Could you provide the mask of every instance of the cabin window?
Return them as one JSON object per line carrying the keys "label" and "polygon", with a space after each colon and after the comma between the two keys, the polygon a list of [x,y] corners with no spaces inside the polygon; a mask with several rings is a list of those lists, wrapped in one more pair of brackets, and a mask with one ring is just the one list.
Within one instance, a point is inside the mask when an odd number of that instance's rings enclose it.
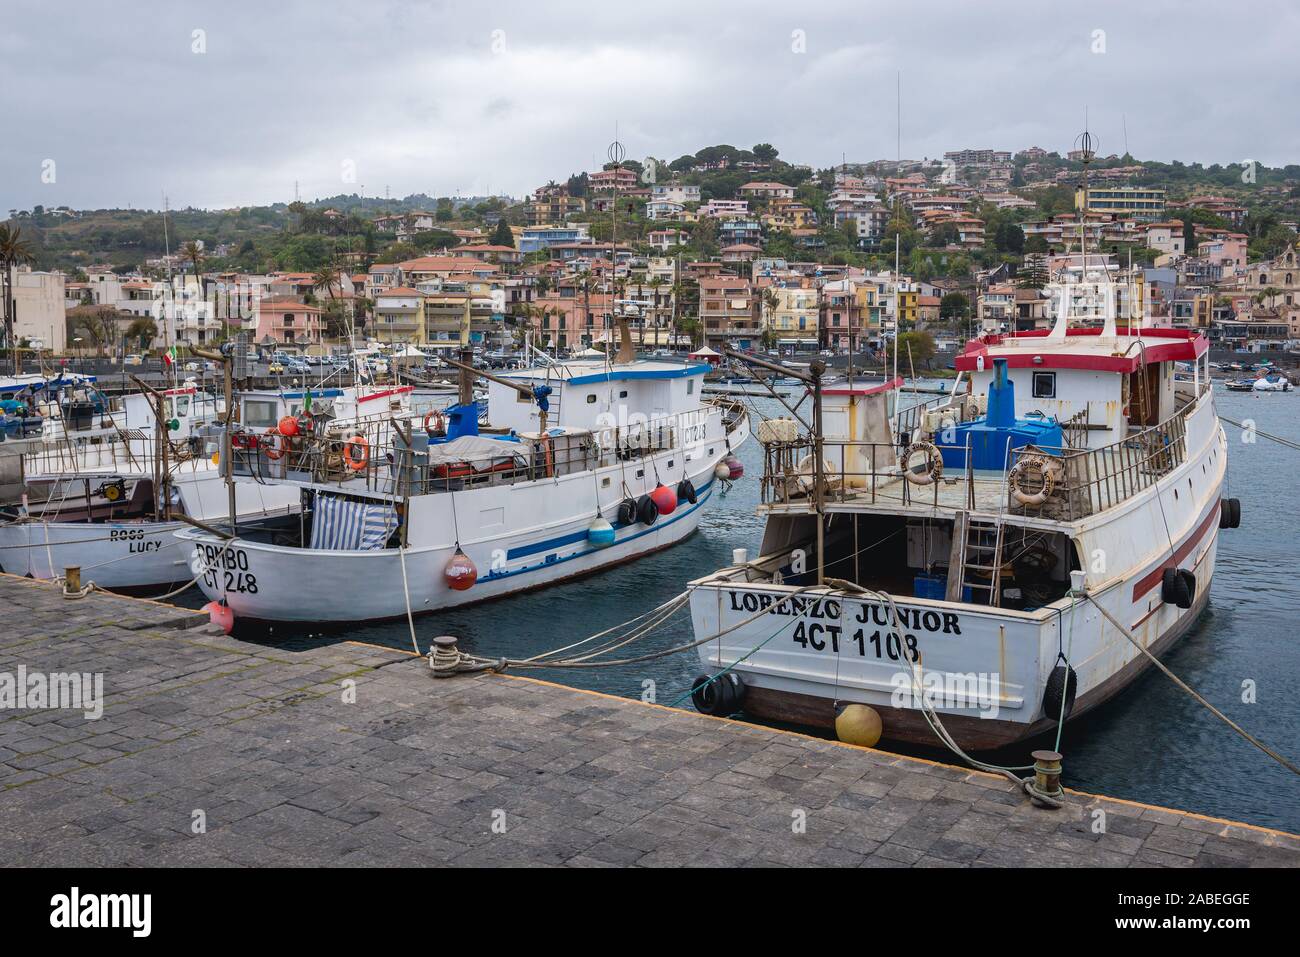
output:
{"label": "cabin window", "polygon": [[690,378],[687,385],[687,394],[690,395],[694,394],[695,380]]}
{"label": "cabin window", "polygon": [[621,390],[619,393],[619,398],[628,398],[628,390]]}
{"label": "cabin window", "polygon": [[516,403],[529,404],[534,400],[532,396],[523,392],[516,392]]}
{"label": "cabin window", "polygon": [[1052,399],[1056,398],[1056,372],[1034,372],[1032,379],[1032,397],[1037,398],[1047,398]]}
{"label": "cabin window", "polygon": [[588,394],[585,401],[589,404],[595,404],[597,400],[597,396],[594,394]]}
{"label": "cabin window", "polygon": [[242,423],[249,427],[268,427],[278,423],[278,402],[271,400],[250,400],[244,401]]}

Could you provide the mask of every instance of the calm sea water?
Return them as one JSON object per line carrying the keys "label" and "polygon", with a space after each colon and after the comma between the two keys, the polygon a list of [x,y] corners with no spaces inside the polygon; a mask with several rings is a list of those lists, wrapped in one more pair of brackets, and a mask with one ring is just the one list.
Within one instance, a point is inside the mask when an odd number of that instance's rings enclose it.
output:
{"label": "calm sea water", "polygon": [[[1242,528],[1222,532],[1209,610],[1165,660],[1169,667],[1230,717],[1296,761],[1300,754],[1300,549],[1295,530],[1295,503],[1300,500],[1300,454],[1264,439],[1245,444],[1238,429],[1228,425],[1231,494],[1242,500]],[[1300,780],[1249,745],[1158,672],[1152,669],[1096,714],[1066,727],[1062,743],[1068,785],[1079,789],[1300,832]],[[730,562],[733,547],[744,547],[757,554],[763,524],[755,514],[761,470],[759,445],[752,440],[739,452],[747,475],[710,504],[701,528],[692,538],[662,553],[580,580],[468,608],[415,619],[421,648],[436,634],[456,634],[465,650],[484,656],[527,657],[616,625],[681,593],[684,583]],[[522,672],[573,686],[638,698],[651,681],[658,702],[670,705],[685,696],[700,666],[693,651],[634,666]],[[1254,396],[1219,391],[1219,411],[1239,421],[1252,419],[1260,429],[1300,442],[1300,393]],[[410,649],[409,631],[405,621],[322,633],[282,627],[261,635],[238,631],[244,637],[286,641],[351,639]],[[653,635],[631,646],[640,654],[693,640],[685,610]],[[1001,756],[1013,764],[1028,763],[1028,745]],[[781,411],[773,400],[754,400],[769,415]],[[1244,689],[1253,683],[1255,703],[1243,702]],[[946,752],[917,751],[925,756],[947,759]]]}

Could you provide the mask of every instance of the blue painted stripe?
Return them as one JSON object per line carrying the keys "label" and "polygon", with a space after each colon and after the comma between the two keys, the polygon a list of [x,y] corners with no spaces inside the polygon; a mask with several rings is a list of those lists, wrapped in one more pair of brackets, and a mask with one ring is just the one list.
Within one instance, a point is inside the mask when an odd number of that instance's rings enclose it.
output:
{"label": "blue painted stripe", "polygon": [[705,374],[713,368],[709,364],[705,363],[675,369],[655,370],[617,369],[561,380],[565,385],[576,385],[610,381],[637,380],[673,379]]}
{"label": "blue painted stripe", "polygon": [[[643,530],[617,540],[613,545],[602,548],[591,547],[567,556],[546,560],[532,565],[510,570],[494,571],[480,577],[479,581],[489,581],[502,579],[525,573],[547,568],[582,557],[597,551],[606,551],[654,532],[684,518],[703,506],[711,494],[715,480],[712,476],[708,483],[701,489],[697,490],[697,502],[684,510],[663,522],[647,527]],[[559,544],[563,539],[578,540],[585,540],[587,534],[583,532],[575,539],[573,535],[555,539],[549,543],[543,542],[536,546],[523,546],[532,549],[532,553],[545,550],[550,543]],[[616,526],[616,528],[624,528],[632,526]]]}

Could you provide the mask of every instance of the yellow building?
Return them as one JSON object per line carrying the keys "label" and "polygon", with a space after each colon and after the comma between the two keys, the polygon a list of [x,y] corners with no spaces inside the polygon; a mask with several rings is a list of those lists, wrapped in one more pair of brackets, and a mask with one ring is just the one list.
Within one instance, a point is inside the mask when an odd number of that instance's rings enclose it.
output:
{"label": "yellow building", "polygon": [[425,341],[425,320],[424,295],[413,287],[394,287],[377,293],[375,298],[373,335],[381,342],[421,343]]}
{"label": "yellow building", "polygon": [[803,287],[773,287],[770,291],[775,295],[775,302],[769,304],[767,295],[763,297],[763,326],[772,332],[779,345],[800,346],[815,345],[819,340],[818,314],[819,310],[817,290]]}

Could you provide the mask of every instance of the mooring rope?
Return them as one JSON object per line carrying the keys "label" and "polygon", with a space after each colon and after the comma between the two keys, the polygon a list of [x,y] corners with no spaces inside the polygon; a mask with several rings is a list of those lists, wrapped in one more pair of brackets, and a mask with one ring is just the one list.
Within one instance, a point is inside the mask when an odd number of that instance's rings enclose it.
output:
{"label": "mooring rope", "polygon": [[1177,676],[1142,644],[1104,607],[1090,594],[1085,596],[1118,631],[1181,689],[1253,745],[1293,773],[1300,775],[1300,768],[1269,746],[1251,734],[1219,710]]}
{"label": "mooring rope", "polygon": [[1289,448],[1300,451],[1300,444],[1294,441],[1259,429],[1253,426],[1248,426],[1243,423],[1230,418],[1226,416],[1220,415],[1219,419],[1233,425],[1246,432],[1258,435]]}

